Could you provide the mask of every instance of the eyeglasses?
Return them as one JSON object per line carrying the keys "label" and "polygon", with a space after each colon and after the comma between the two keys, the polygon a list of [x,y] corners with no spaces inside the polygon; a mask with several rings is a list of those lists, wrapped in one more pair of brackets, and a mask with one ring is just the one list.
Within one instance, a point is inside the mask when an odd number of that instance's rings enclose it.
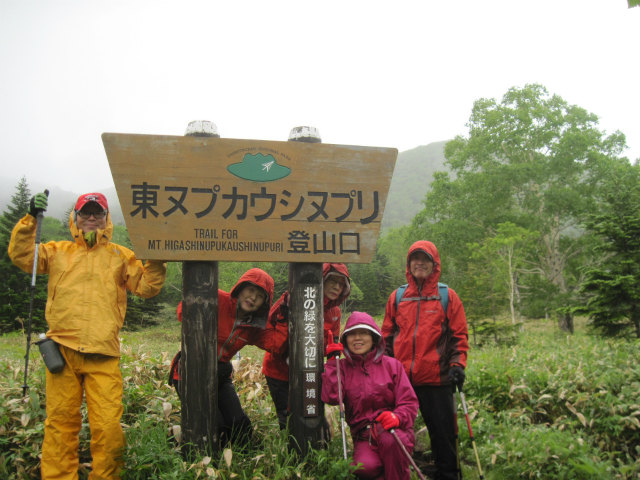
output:
{"label": "eyeglasses", "polygon": [[337,286],[341,288],[345,288],[346,284],[345,280],[341,278],[329,278],[325,280],[325,282],[329,288],[330,287]]}
{"label": "eyeglasses", "polygon": [[92,216],[96,219],[101,219],[105,217],[107,213],[106,209],[99,212],[94,212],[78,211],[77,214],[83,219],[88,219]]}

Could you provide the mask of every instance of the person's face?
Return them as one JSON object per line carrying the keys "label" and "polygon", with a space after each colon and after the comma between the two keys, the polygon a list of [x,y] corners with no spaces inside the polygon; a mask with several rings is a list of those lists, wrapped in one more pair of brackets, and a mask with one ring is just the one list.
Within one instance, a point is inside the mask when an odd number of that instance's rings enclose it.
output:
{"label": "person's face", "polygon": [[238,295],[237,300],[240,310],[246,313],[252,313],[256,311],[264,304],[266,297],[264,290],[257,286],[252,284],[249,284],[241,289]]}
{"label": "person's face", "polygon": [[409,264],[410,272],[418,281],[423,281],[432,273],[434,268],[434,264],[432,260],[423,252],[416,252],[411,255]]}
{"label": "person's face", "polygon": [[106,213],[99,204],[92,202],[88,202],[81,210],[77,212],[76,221],[78,229],[79,229],[86,233],[100,229],[106,229]]}
{"label": "person's face", "polygon": [[360,355],[368,353],[373,347],[373,338],[372,333],[369,329],[359,328],[349,332],[346,337],[347,347],[352,353]]}
{"label": "person's face", "polygon": [[323,285],[324,295],[331,300],[335,300],[339,298],[343,291],[346,287],[346,280],[344,277],[335,275],[329,275],[324,281]]}

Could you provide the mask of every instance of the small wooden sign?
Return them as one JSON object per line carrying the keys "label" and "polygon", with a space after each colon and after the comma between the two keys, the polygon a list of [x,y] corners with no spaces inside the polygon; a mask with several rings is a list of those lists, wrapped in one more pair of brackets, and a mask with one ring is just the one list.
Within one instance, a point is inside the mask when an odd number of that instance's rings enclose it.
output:
{"label": "small wooden sign", "polygon": [[368,263],[373,257],[392,175],[397,157],[397,149],[391,148],[197,137],[103,133],[102,138],[130,238],[138,258],[173,260],[309,262],[337,262]]}

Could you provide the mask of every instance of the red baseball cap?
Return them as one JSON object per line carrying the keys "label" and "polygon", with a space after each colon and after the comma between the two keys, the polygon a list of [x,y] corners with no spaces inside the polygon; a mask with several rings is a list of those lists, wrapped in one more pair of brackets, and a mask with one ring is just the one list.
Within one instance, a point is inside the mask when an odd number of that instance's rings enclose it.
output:
{"label": "red baseball cap", "polygon": [[89,202],[94,202],[101,206],[103,210],[108,211],[108,205],[106,197],[101,193],[88,193],[80,196],[78,199],[74,208],[76,212],[80,210]]}

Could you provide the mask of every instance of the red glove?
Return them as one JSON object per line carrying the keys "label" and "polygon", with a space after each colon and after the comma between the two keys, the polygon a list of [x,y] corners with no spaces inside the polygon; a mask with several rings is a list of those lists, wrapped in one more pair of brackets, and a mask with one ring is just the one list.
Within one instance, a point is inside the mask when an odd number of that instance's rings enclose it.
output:
{"label": "red glove", "polygon": [[383,411],[376,419],[376,421],[380,422],[382,426],[385,430],[389,430],[399,426],[399,420],[397,416],[393,412],[389,411]]}
{"label": "red glove", "polygon": [[331,358],[333,356],[339,357],[342,352],[344,351],[344,346],[340,343],[330,343],[332,344],[328,344],[326,350],[326,354],[327,358]]}

